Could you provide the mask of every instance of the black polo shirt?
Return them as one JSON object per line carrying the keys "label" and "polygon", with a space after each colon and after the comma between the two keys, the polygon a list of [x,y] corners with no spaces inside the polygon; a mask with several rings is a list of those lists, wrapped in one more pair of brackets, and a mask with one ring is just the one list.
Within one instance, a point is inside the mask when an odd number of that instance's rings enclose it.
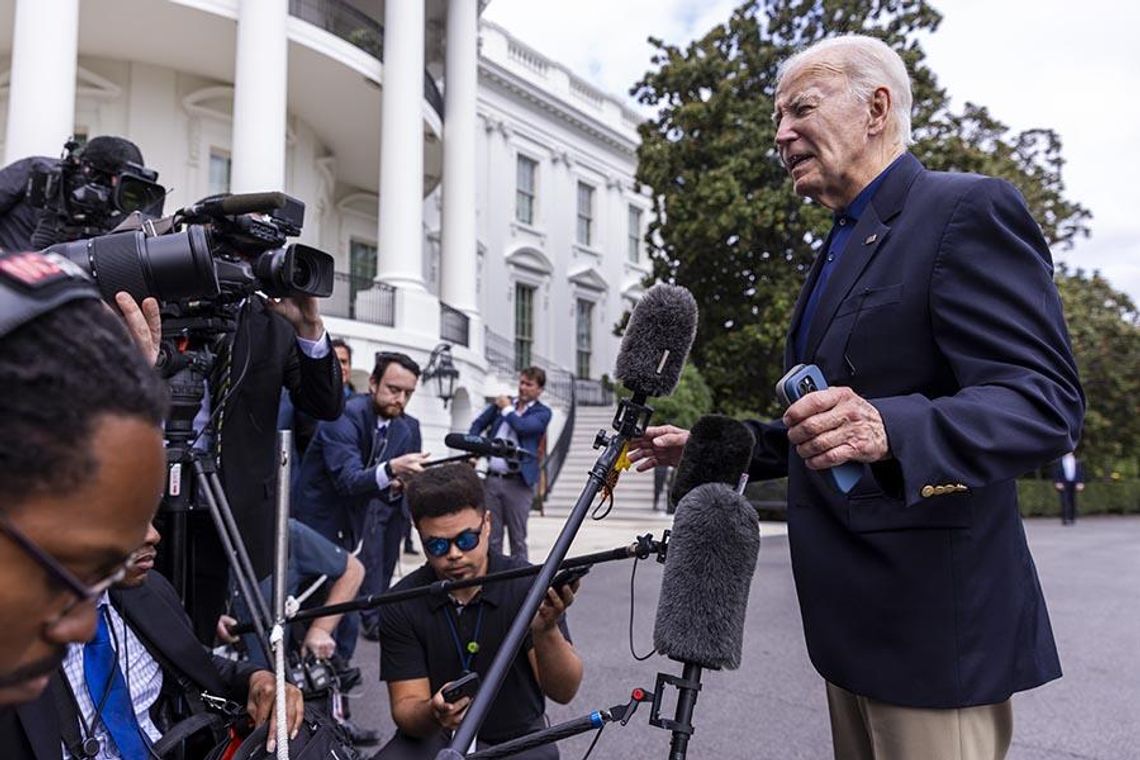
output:
{"label": "black polo shirt", "polygon": [[[532,584],[534,576],[488,584],[462,609],[447,595],[431,595],[384,606],[380,620],[381,680],[389,682],[428,678],[432,694],[461,675],[465,667],[485,676]],[[491,706],[479,734],[484,742],[499,743],[532,730],[542,721],[545,710],[545,699],[531,669],[528,653],[534,647],[529,629],[524,643],[511,666],[495,701]],[[403,590],[436,582],[439,578],[429,565],[425,564],[398,583],[393,589]],[[523,561],[490,553],[488,573],[529,565]],[[558,623],[563,635],[571,640],[565,618]],[[468,644],[477,642],[477,651],[471,654]]]}

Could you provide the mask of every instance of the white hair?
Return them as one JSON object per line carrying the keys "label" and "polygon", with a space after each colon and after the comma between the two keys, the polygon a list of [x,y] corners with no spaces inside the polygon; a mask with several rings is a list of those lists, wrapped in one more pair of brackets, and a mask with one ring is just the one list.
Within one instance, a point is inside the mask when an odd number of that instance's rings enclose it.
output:
{"label": "white hair", "polygon": [[875,90],[884,86],[891,92],[891,118],[894,126],[895,138],[903,147],[912,143],[911,112],[913,101],[910,79],[904,62],[899,54],[879,39],[863,35],[845,35],[819,41],[784,61],[776,71],[776,89],[788,74],[810,62],[823,57],[841,69],[849,82],[851,94],[863,102],[869,102]]}

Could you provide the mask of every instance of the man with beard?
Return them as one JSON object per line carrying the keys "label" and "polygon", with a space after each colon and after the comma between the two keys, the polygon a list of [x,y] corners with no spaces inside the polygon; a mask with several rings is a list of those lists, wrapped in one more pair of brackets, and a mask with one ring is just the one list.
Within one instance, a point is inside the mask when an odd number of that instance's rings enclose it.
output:
{"label": "man with beard", "polygon": [[[365,577],[360,594],[377,594],[387,589],[396,565],[406,519],[401,481],[420,471],[429,455],[421,452],[419,421],[403,412],[417,385],[421,368],[403,353],[378,352],[368,391],[350,398],[340,419],[320,424],[304,456],[294,507],[294,516],[334,542],[350,550],[362,543],[361,559],[365,566]],[[345,616],[337,630],[338,654],[348,660],[354,651],[361,616],[354,612]],[[364,620],[367,635],[373,635],[378,613],[371,610]]]}
{"label": "man with beard", "polygon": [[[10,722],[0,727],[0,744],[12,760],[57,760],[62,742],[70,756],[80,757],[97,741],[101,758],[143,758],[168,729],[184,717],[176,705],[199,703],[203,692],[242,703],[256,726],[274,718],[276,681],[271,671],[209,655],[198,643],[175,591],[161,575],[152,571],[160,535],[151,524],[144,544],[135,552],[123,578],[97,600],[98,620],[94,639],[86,644],[70,644],[62,668],[39,699],[17,708],[18,726]],[[303,699],[297,687],[286,685],[289,734],[295,736],[303,717]]]}
{"label": "man with beard", "polygon": [[99,299],[99,293],[84,278],[72,276],[39,254],[0,254],[0,399],[0,615],[0,705],[35,699],[63,658],[68,642],[84,642],[94,634],[96,623],[94,600],[120,576],[130,553],[141,543],[163,488],[165,459],[160,431],[166,408],[166,390],[119,320]]}

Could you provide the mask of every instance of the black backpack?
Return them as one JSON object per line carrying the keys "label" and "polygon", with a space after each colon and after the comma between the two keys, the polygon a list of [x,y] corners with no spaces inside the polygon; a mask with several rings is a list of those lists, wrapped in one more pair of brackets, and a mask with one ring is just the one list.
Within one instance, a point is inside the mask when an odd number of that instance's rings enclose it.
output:
{"label": "black backpack", "polygon": [[[361,756],[354,747],[346,731],[327,714],[315,706],[306,704],[303,723],[296,737],[289,744],[289,757],[293,760],[363,760]],[[254,730],[242,743],[232,760],[275,760],[276,754],[266,753],[265,746],[269,730],[275,730],[274,726],[267,722]]]}

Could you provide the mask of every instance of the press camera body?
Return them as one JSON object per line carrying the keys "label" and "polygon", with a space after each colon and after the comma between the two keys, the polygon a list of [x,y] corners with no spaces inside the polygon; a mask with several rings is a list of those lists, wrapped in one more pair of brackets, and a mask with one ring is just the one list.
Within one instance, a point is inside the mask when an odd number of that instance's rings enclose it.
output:
{"label": "press camera body", "polygon": [[32,242],[35,247],[42,248],[61,240],[72,240],[104,234],[131,213],[137,211],[151,218],[161,217],[166,191],[157,181],[158,173],[135,162],[126,162],[113,171],[84,159],[82,145],[74,139],[65,143],[63,155],[55,164],[34,171],[28,181],[26,199],[31,206],[43,211]]}
{"label": "press camera body", "polygon": [[304,216],[304,203],[281,192],[211,196],[180,210],[167,220],[142,222],[141,228],[51,246],[45,252],[61,255],[91,273],[105,299],[111,302],[118,291],[127,291],[137,302],[152,296],[165,305],[178,306],[178,312],[195,311],[235,303],[259,290],[272,298],[299,295],[326,297],[333,291],[333,257],[310,246],[285,241],[301,232]]}

